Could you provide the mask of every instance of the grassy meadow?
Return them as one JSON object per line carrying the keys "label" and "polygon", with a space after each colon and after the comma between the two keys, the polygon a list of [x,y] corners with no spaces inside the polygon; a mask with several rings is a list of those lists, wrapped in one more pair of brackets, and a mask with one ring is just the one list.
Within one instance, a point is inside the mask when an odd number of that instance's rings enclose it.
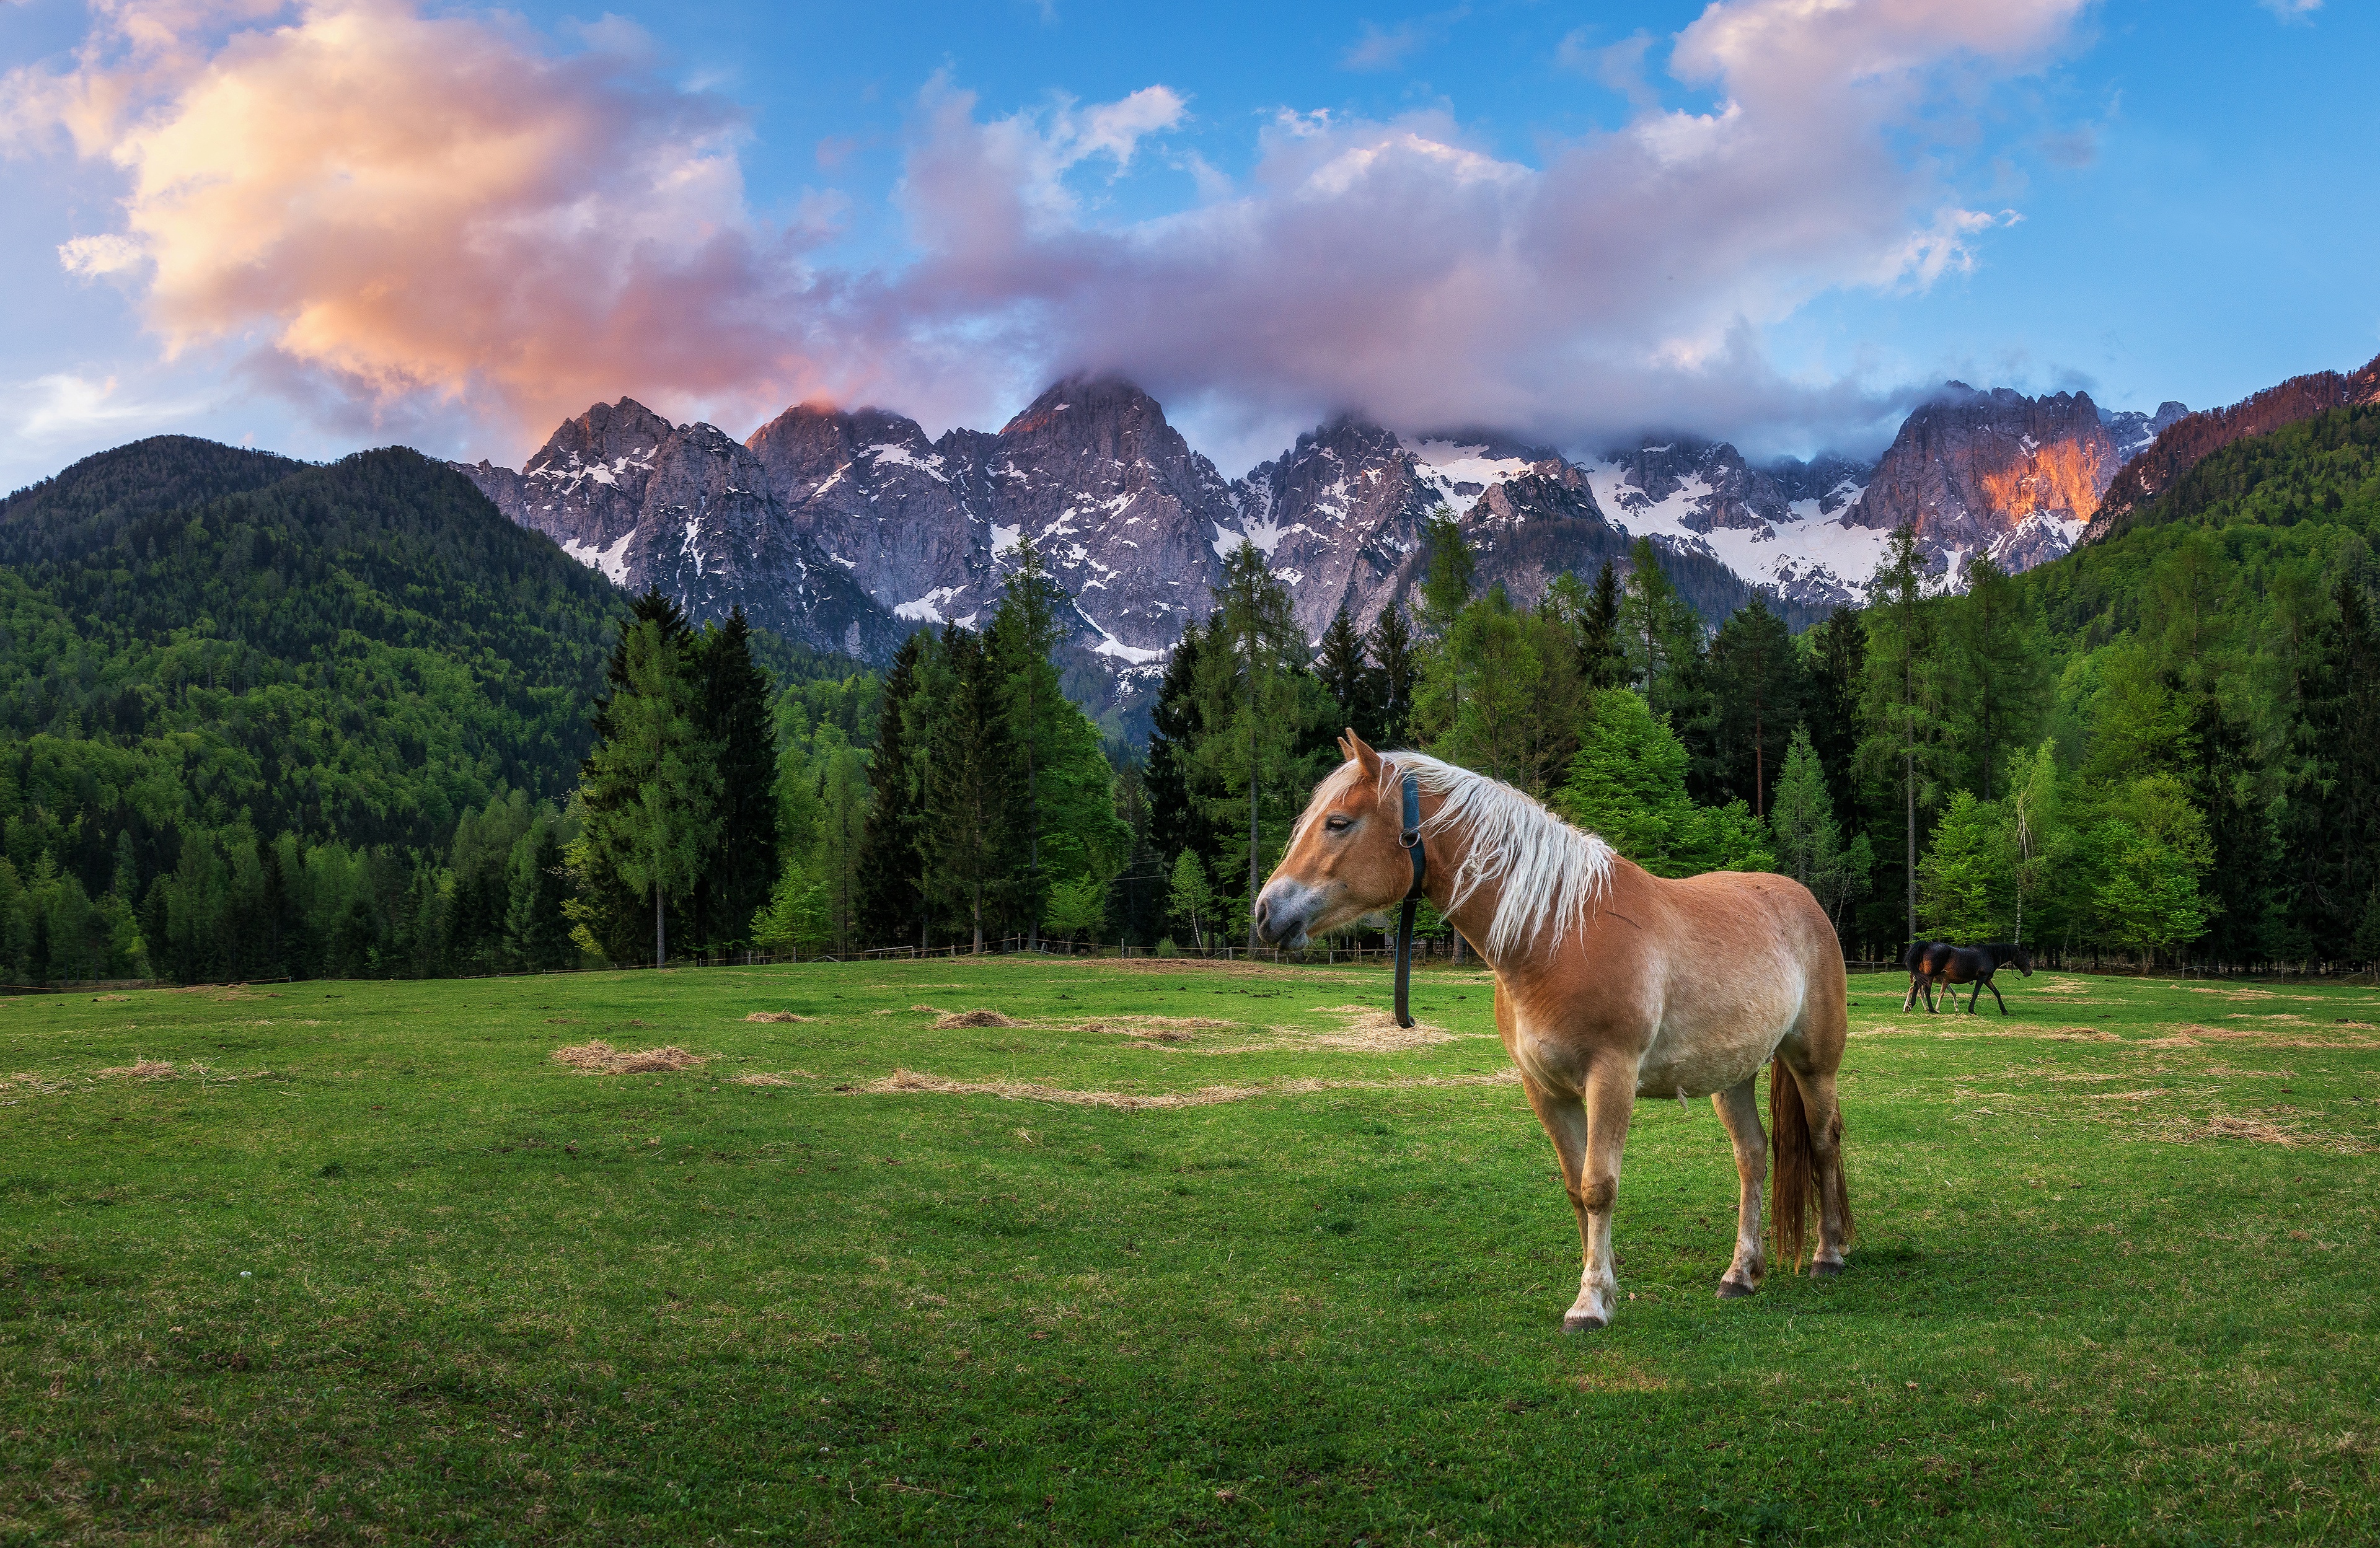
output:
{"label": "grassy meadow", "polygon": [[[1756,1299],[1720,1303],[1735,1190],[1725,1135],[1706,1103],[1640,1105],[1617,1203],[1621,1314],[1608,1331],[1565,1338],[1578,1247],[1551,1155],[1504,1062],[1484,973],[1439,968],[1417,982],[1418,1037],[1384,1025],[1385,969],[1005,959],[403,984],[321,983],[0,1001],[0,1543],[1050,1542],[2188,1543],[2370,1541],[2379,1536],[2380,1275],[2373,1268],[2380,1095],[2380,991],[2009,974],[2010,1017],[1901,1014],[1900,979],[1854,979],[1854,1036],[1843,1080],[1858,1244],[1838,1282],[1773,1276]],[[605,1073],[600,1043],[621,1054],[674,1046],[702,1064]],[[977,1009],[1020,1024],[936,1026]]]}

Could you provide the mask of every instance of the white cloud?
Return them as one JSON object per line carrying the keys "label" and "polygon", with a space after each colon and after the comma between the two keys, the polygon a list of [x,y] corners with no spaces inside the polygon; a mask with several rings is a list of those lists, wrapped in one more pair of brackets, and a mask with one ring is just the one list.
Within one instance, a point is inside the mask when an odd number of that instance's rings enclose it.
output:
{"label": "white cloud", "polygon": [[124,272],[137,267],[145,256],[139,244],[123,236],[109,234],[71,238],[57,248],[61,265],[68,272],[88,278]]}
{"label": "white cloud", "polygon": [[2321,8],[2324,0],[2258,0],[2258,4],[2284,23],[2310,23],[2313,13]]}

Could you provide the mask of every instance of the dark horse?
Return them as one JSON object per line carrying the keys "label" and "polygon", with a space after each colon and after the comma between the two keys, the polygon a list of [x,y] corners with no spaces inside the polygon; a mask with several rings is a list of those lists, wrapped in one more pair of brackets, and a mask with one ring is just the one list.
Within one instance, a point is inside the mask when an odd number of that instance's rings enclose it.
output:
{"label": "dark horse", "polygon": [[[1998,967],[2013,964],[2027,977],[2033,972],[2028,952],[2019,944],[1996,942],[1963,948],[1939,944],[1929,945],[1925,960],[1929,1010],[1933,1010],[1932,986],[1973,984],[1967,1010],[1972,1014],[1982,989],[1990,988],[2004,1016],[2010,1013],[1992,978]],[[1945,1002],[1951,1000],[1946,990]]]}
{"label": "dark horse", "polygon": [[1957,949],[1946,941],[1922,941],[1912,943],[1904,953],[1904,965],[1910,975],[1910,988],[1903,1006],[1903,1012],[1912,1010],[1922,989],[1930,1013],[1934,1011],[1933,978],[1938,958]]}

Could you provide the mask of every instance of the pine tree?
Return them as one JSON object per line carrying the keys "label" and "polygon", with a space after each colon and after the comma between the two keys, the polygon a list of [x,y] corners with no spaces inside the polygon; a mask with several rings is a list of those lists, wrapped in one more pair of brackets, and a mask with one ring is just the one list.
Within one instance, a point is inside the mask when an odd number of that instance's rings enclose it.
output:
{"label": "pine tree", "polygon": [[1425,520],[1421,536],[1423,579],[1416,619],[1422,638],[1433,646],[1443,645],[1463,606],[1472,599],[1476,578],[1476,565],[1461,528],[1451,511],[1441,506]]}
{"label": "pine tree", "polygon": [[1413,633],[1403,610],[1392,600],[1385,607],[1366,637],[1366,651],[1373,664],[1372,699],[1378,707],[1377,725],[1380,739],[1375,745],[1394,747],[1404,744],[1410,737],[1410,720],[1418,670]]}
{"label": "pine tree", "polygon": [[1607,558],[1601,566],[1590,599],[1579,620],[1581,677],[1590,690],[1621,686],[1627,679],[1627,659],[1621,645],[1621,585],[1614,561]]}
{"label": "pine tree", "polygon": [[1371,699],[1375,674],[1365,659],[1362,637],[1355,629],[1348,609],[1342,601],[1322,637],[1316,665],[1317,673],[1334,707],[1333,720],[1340,729],[1353,728],[1368,741],[1380,735],[1377,708]]}
{"label": "pine tree", "polygon": [[953,624],[947,628],[940,647],[947,674],[947,695],[939,708],[926,775],[925,874],[927,894],[965,925],[979,955],[990,931],[1009,918],[1026,867],[1026,821],[1020,761],[1010,735],[1002,674],[984,641]]}
{"label": "pine tree", "polygon": [[649,901],[656,967],[666,962],[666,906],[689,896],[717,838],[721,788],[717,750],[700,735],[701,700],[689,641],[681,623],[674,632],[662,618],[624,623],[618,651],[622,682],[598,713],[606,739],[588,757],[582,792],[589,818],[584,841],[594,868],[610,873],[631,893]]}
{"label": "pine tree", "polygon": [[2310,671],[2302,721],[2311,756],[2298,791],[2287,808],[2286,841],[2294,872],[2288,884],[2289,923],[2308,955],[2338,956],[2359,927],[2366,901],[2380,879],[2380,637],[2367,597],[2350,578],[2334,589],[2335,611],[2316,630],[2317,662]]}
{"label": "pine tree", "polygon": [[903,643],[886,682],[875,747],[867,768],[871,795],[854,865],[856,931],[862,942],[923,944],[926,919],[921,842],[922,750],[914,740],[912,704],[918,693],[920,659],[930,647],[930,637],[920,631]]}
{"label": "pine tree", "polygon": [[1292,767],[1295,740],[1308,719],[1296,682],[1306,650],[1292,614],[1288,589],[1270,571],[1261,551],[1245,540],[1226,561],[1215,622],[1202,653],[1201,690],[1206,733],[1199,750],[1199,762],[1226,787],[1245,791],[1249,947],[1257,945],[1253,906],[1262,874],[1263,799],[1269,791],[1278,806],[1300,772]]}
{"label": "pine tree", "polygon": [[1961,695],[1956,715],[1969,780],[1983,801],[1991,802],[2006,781],[1999,767],[2005,749],[2028,745],[2046,708],[2048,685],[2034,596],[1986,555],[1977,553],[1967,564],[1968,589],[1951,610],[1949,647],[1956,666],[1945,678]]}
{"label": "pine tree", "polygon": [[1806,726],[1797,726],[1789,744],[1768,817],[1782,869],[1808,887],[1840,931],[1844,905],[1866,887],[1870,866],[1864,835],[1848,847],[1842,843],[1820,759]]}
{"label": "pine tree", "polygon": [[1904,822],[1904,897],[1906,938],[1917,939],[1919,807],[1931,804],[1944,727],[1940,709],[1937,629],[1924,599],[1924,566],[1912,526],[1903,526],[1892,533],[1885,562],[1871,585],[1871,604],[1864,615],[1867,636],[1863,708],[1869,733],[1861,745],[1861,759],[1877,777],[1897,783]]}
{"label": "pine tree", "polygon": [[567,891],[567,877],[559,827],[549,812],[540,812],[527,833],[516,842],[511,860],[504,927],[507,949],[516,963],[531,972],[552,971],[570,966],[578,954],[570,940],[563,906]]}
{"label": "pine tree", "polygon": [[1062,720],[1076,713],[1065,700],[1050,655],[1058,639],[1057,615],[1067,598],[1048,574],[1038,550],[1029,538],[1021,538],[1014,550],[1015,560],[990,632],[988,646],[1002,675],[1011,741],[1024,763],[1024,816],[1026,870],[1015,900],[1024,915],[1031,943],[1037,945],[1048,880],[1043,872],[1044,810],[1040,789],[1043,772],[1056,756]]}
{"label": "pine tree", "polygon": [[1161,854],[1177,853],[1186,848],[1204,855],[1220,853],[1214,828],[1196,787],[1203,772],[1197,767],[1197,752],[1207,729],[1198,680],[1209,634],[1194,621],[1172,651],[1152,714],[1152,731],[1144,765],[1143,784],[1148,809],[1148,842]]}
{"label": "pine tree", "polygon": [[1639,538],[1632,548],[1630,568],[1619,609],[1621,644],[1630,678],[1655,714],[1679,720],[1691,719],[1702,632],[1699,620],[1660,566],[1658,550],[1649,538]]}
{"label": "pine tree", "polygon": [[697,647],[697,667],[702,685],[699,735],[713,753],[719,781],[716,836],[701,867],[690,913],[705,949],[728,951],[749,940],[750,918],[768,900],[778,873],[777,749],[771,723],[769,675],[753,661],[749,626],[738,604],[722,625],[705,631]]}
{"label": "pine tree", "polygon": [[1703,674],[1708,699],[1696,723],[1701,795],[1706,802],[1746,798],[1756,816],[1767,814],[1768,787],[1779,772],[1790,732],[1803,718],[1803,681],[1794,645],[1782,621],[1756,595],[1727,620],[1712,641]]}

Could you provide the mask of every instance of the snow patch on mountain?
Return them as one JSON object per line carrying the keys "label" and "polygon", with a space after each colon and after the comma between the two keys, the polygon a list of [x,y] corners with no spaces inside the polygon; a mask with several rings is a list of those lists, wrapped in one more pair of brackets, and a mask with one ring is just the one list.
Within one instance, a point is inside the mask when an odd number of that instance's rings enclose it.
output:
{"label": "snow patch on mountain", "polygon": [[603,574],[616,586],[626,586],[628,570],[627,550],[636,535],[634,528],[622,536],[607,549],[598,549],[590,545],[565,538],[559,545],[571,558]]}

